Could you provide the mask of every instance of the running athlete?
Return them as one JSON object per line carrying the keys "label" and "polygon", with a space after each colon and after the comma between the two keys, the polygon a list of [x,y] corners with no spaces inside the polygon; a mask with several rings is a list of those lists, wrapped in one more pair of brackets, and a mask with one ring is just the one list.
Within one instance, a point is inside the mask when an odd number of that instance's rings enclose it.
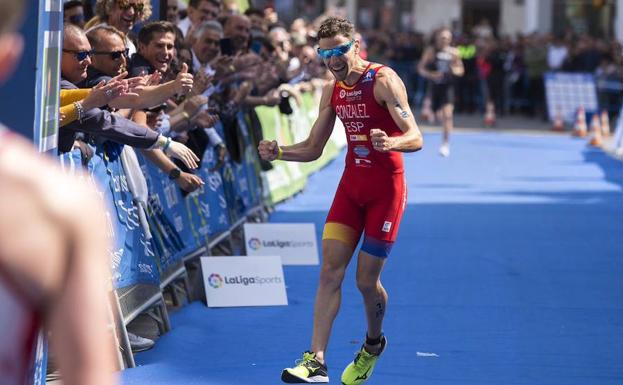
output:
{"label": "running athlete", "polygon": [[276,159],[305,162],[318,159],[332,132],[336,117],[340,118],[346,129],[348,144],[345,169],[328,215],[323,233],[323,260],[315,303],[311,347],[295,367],[283,369],[281,379],[287,383],[329,382],[325,356],[332,325],[340,307],[341,287],[345,272],[362,233],[365,239],[357,260],[357,285],[364,299],[367,327],[366,340],[356,357],[342,373],[341,382],[347,385],[361,384],[371,375],[378,358],[388,343],[382,331],[382,323],[386,310],[387,294],[380,281],[381,272],[396,238],[406,201],[406,191],[401,152],[413,152],[422,148],[422,137],[410,109],[404,84],[393,70],[382,65],[365,61],[359,55],[361,42],[354,38],[354,27],[348,20],[332,17],[323,22],[318,31],[319,45],[318,52],[336,80],[323,88],[318,117],[305,141],[289,146],[279,146],[276,141],[261,141],[258,149],[262,158],[269,161]]}
{"label": "running athlete", "polygon": [[[39,155],[30,143],[0,125],[0,328],[0,385],[22,385],[32,383],[33,378],[27,378],[34,356],[33,348],[39,326],[50,332],[51,348],[57,358],[65,385],[113,385],[114,350],[107,326],[106,288],[108,257],[103,206],[92,187],[63,173],[54,161]],[[8,77],[19,58],[24,44],[22,36],[16,33],[26,3],[21,0],[0,0],[0,83]]]}
{"label": "running athlete", "polygon": [[431,93],[433,112],[441,116],[443,128],[443,139],[442,144],[439,149],[439,153],[446,158],[450,153],[449,140],[450,134],[453,128],[454,90],[454,77],[461,77],[465,71],[457,49],[451,46],[452,38],[452,32],[447,28],[442,28],[436,32],[434,46],[430,46],[426,48],[418,65],[418,71],[420,75],[428,79]]}

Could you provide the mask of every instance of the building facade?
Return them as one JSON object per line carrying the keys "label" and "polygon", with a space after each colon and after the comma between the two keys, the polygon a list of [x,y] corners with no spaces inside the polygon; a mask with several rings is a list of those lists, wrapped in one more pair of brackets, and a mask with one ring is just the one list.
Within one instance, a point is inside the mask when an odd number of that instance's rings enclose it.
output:
{"label": "building facade", "polygon": [[[533,32],[562,34],[571,30],[577,33],[587,32],[594,36],[615,37],[623,43],[623,0],[387,0],[383,1],[373,0],[325,0],[325,9],[329,7],[343,7],[350,18],[356,20],[359,28],[366,29],[383,29],[409,31],[417,31],[428,33],[441,26],[447,26],[459,31],[469,31],[483,19],[487,19],[496,35],[505,35],[528,34]],[[283,3],[285,8],[295,8],[296,0],[276,0],[275,3]]]}

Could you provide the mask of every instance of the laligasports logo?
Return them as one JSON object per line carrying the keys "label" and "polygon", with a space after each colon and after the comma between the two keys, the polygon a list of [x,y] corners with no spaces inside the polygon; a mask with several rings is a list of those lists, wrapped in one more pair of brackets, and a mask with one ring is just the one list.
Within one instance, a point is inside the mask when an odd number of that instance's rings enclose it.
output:
{"label": "laligasports logo", "polygon": [[254,250],[258,250],[260,248],[262,243],[261,242],[258,238],[250,238],[248,242],[249,247]]}
{"label": "laligasports logo", "polygon": [[293,241],[271,240],[261,240],[257,238],[251,238],[248,243],[252,249],[257,250],[261,247],[283,248],[288,247],[292,248],[309,247],[313,247],[314,243],[311,241]]}
{"label": "laligasports logo", "polygon": [[339,97],[343,99],[346,95],[346,91],[343,89],[341,89],[339,93]]}
{"label": "laligasports logo", "polygon": [[264,277],[256,276],[252,277],[240,275],[238,276],[225,276],[221,277],[218,273],[213,273],[209,276],[208,281],[211,287],[215,288],[220,288],[224,285],[241,285],[246,286],[253,285],[276,284],[282,284],[282,278],[278,276],[270,277]]}
{"label": "laligasports logo", "polygon": [[222,277],[218,274],[214,273],[212,273],[208,278],[209,285],[214,288],[219,288],[223,286],[224,281]]}

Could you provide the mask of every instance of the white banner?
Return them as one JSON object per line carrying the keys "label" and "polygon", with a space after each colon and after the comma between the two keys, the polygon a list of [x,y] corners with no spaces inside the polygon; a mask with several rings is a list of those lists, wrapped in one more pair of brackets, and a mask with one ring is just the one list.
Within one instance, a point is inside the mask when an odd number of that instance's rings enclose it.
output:
{"label": "white banner", "polygon": [[225,257],[201,257],[201,264],[208,307],[262,306],[281,305],[288,305],[283,270],[280,257],[276,256],[249,257],[245,256],[227,256]]}
{"label": "white banner", "polygon": [[578,108],[583,107],[586,113],[590,114],[599,112],[596,85],[592,74],[586,73],[546,72],[544,77],[547,105],[550,121],[553,121],[558,118],[570,123],[575,121]]}
{"label": "white banner", "polygon": [[313,223],[263,223],[259,224],[251,223],[245,223],[244,228],[246,249],[249,256],[255,256],[280,255],[284,265],[317,265],[319,262],[319,258],[316,238],[315,227]]}

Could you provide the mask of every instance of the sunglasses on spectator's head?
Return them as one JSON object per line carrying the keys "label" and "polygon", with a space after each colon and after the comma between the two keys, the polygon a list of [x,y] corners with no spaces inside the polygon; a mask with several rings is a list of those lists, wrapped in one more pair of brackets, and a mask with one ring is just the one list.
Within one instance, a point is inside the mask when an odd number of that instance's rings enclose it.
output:
{"label": "sunglasses on spectator's head", "polygon": [[109,55],[111,59],[116,60],[120,59],[122,57],[120,56],[125,56],[127,59],[129,54],[129,49],[126,48],[125,50],[108,52],[104,51],[93,51],[92,54],[95,55]]}
{"label": "sunglasses on spectator's head", "polygon": [[130,3],[129,1],[125,0],[118,0],[117,3],[118,7],[123,11],[126,11],[130,9],[130,8],[134,8],[135,13],[140,13],[143,11],[144,5],[141,1],[141,3]]}
{"label": "sunglasses on spectator's head", "polygon": [[85,60],[91,56],[93,54],[92,51],[81,51],[64,49],[63,48],[63,52],[69,53],[73,54],[76,59],[80,62]]}
{"label": "sunglasses on spectator's head", "polygon": [[353,44],[355,40],[352,40],[347,43],[330,49],[326,49],[318,48],[317,51],[319,55],[322,59],[329,59],[333,56],[341,56],[345,54],[349,51]]}

